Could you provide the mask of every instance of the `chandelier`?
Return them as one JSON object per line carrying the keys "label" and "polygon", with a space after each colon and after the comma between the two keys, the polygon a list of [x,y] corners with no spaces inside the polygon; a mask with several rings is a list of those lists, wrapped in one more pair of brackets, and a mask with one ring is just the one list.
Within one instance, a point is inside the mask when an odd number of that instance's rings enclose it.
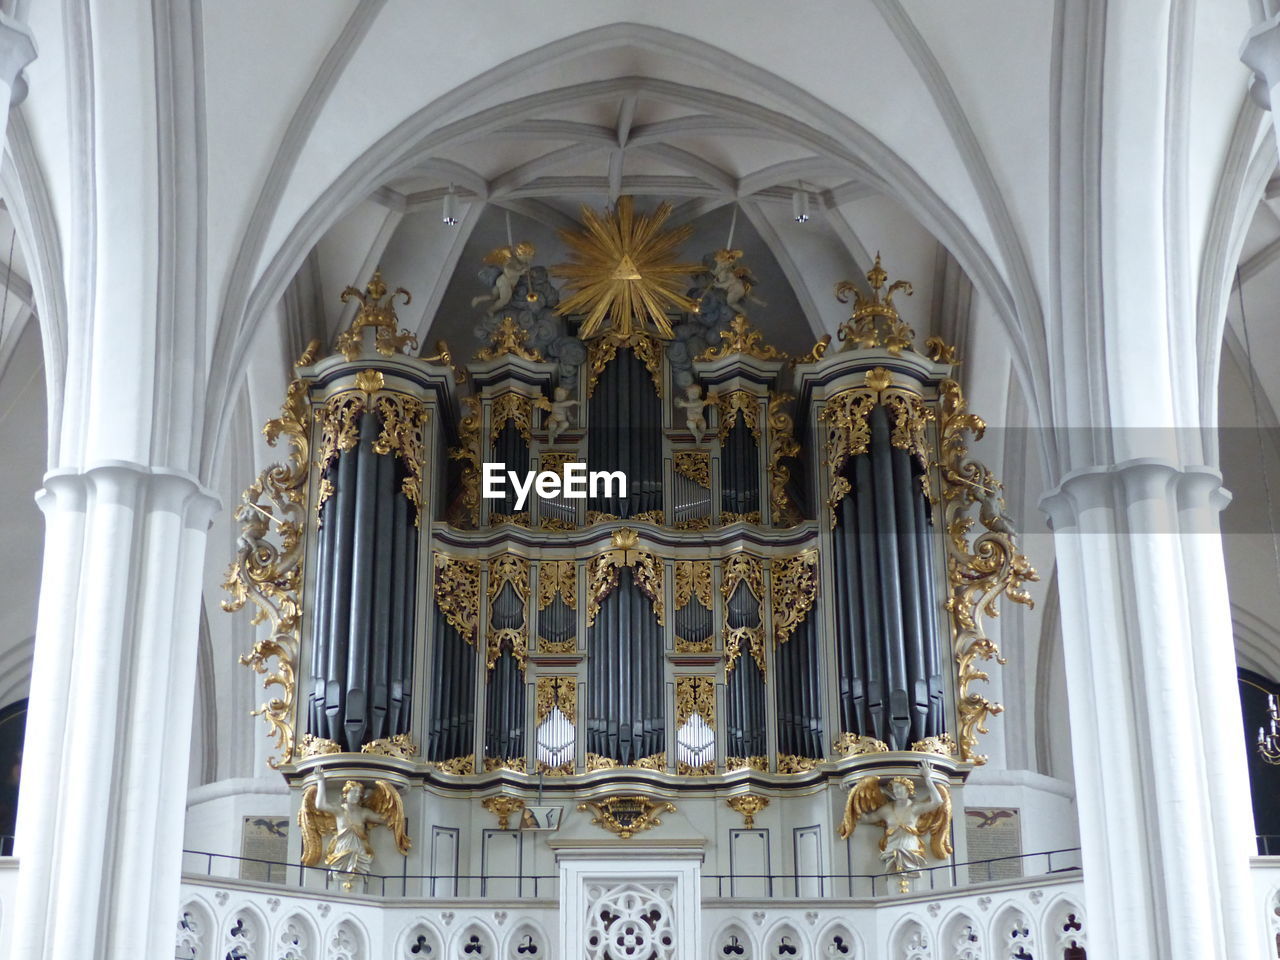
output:
{"label": "chandelier", "polygon": [[1257,738],[1257,749],[1260,756],[1267,762],[1273,764],[1280,764],[1280,707],[1278,707],[1276,694],[1268,694],[1268,707],[1269,727],[1259,727]]}

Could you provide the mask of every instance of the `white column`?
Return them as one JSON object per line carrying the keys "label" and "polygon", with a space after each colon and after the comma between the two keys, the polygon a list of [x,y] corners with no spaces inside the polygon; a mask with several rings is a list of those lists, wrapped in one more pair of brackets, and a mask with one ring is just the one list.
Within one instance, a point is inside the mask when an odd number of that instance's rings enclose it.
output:
{"label": "white column", "polygon": [[1071,472],[1045,500],[1055,533],[1091,949],[1101,956],[1169,960],[1259,957],[1258,924],[1249,898],[1252,821],[1217,511],[1227,502],[1216,471],[1146,459]]}
{"label": "white column", "polygon": [[27,89],[23,69],[35,59],[37,51],[32,34],[28,26],[0,11],[0,146],[4,143],[7,127],[8,110],[19,105],[26,97]]}
{"label": "white column", "polygon": [[81,472],[53,472],[38,500],[46,515],[47,537],[28,722],[32,738],[25,752],[17,831],[20,866],[11,955],[33,960],[134,957],[151,960],[173,957],[173,919],[177,911],[202,565],[207,527],[218,502],[185,473],[112,461]]}

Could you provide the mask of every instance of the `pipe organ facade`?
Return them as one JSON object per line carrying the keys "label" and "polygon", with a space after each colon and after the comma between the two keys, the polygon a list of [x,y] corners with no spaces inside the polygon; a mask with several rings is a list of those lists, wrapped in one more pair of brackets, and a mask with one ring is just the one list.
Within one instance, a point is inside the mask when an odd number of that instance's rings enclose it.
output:
{"label": "pipe organ facade", "polygon": [[[369,831],[372,866],[344,874],[550,873],[607,840],[613,856],[659,847],[680,863],[695,849],[703,873],[890,875],[906,889],[965,836],[950,810],[981,757],[979,736],[1000,706],[986,698],[982,682],[1000,654],[982,626],[1001,596],[1028,602],[1022,585],[1036,576],[1018,550],[995,476],[969,455],[983,422],[965,409],[953,349],[933,338],[920,350],[893,297],[911,292],[876,265],[865,281],[836,288],[854,307],[838,336],[793,359],[770,347],[745,314],[751,276],[726,249],[695,265],[675,262],[679,231],[663,231],[661,209],[644,225],[667,246],[646,251],[627,202],[596,220],[617,232],[615,246],[577,247],[557,289],[527,243],[497,251],[485,273],[495,292],[479,298],[485,342],[465,365],[443,342],[424,352],[400,326],[382,276],[343,296],[358,299],[357,319],[327,354],[315,343],[299,361],[282,416],[267,426],[269,440],[288,439],[292,459],[260,476],[239,508],[244,531],[228,580],[232,609],[252,601],[265,625],[246,661],[273,691],[263,708],[305,835],[316,783],[351,780],[400,796],[408,854],[390,829]],[[916,826],[943,838],[919,857],[889,858],[876,828],[853,829],[883,805],[890,778],[937,799]],[[494,804],[507,812],[559,808],[556,831],[492,822]],[[487,496],[486,463],[533,484],[523,499],[512,482]],[[503,869],[466,836],[510,836]],[[585,464],[586,496],[572,496],[568,464]],[[337,864],[323,846],[310,851],[311,865]]]}

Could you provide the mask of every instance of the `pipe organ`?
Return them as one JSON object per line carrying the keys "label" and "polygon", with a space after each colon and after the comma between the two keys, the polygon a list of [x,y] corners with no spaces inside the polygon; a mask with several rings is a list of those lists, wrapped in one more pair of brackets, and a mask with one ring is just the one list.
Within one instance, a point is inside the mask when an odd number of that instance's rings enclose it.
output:
{"label": "pipe organ", "polygon": [[[729,843],[716,840],[719,820],[750,796],[764,797],[779,832],[795,818],[826,824],[832,871],[871,872],[875,856],[834,840],[843,792],[866,775],[915,774],[922,755],[954,791],[980,762],[979,735],[1000,706],[984,696],[985,665],[1000,658],[983,625],[1000,595],[1022,602],[1034,572],[1018,550],[995,476],[968,453],[983,424],[965,409],[952,349],[933,337],[919,351],[893,296],[911,292],[876,263],[864,282],[836,289],[854,307],[834,347],[825,336],[807,356],[789,358],[770,346],[745,314],[751,276],[728,249],[691,265],[674,261],[682,237],[647,217],[647,242],[626,198],[598,223],[616,232],[612,247],[580,235],[557,288],[529,245],[497,251],[481,277],[494,291],[480,298],[485,342],[465,366],[440,342],[431,353],[401,329],[381,275],[343,295],[358,300],[358,316],[330,353],[310,346],[267,438],[291,444],[290,460],[263,473],[238,508],[244,531],[228,579],[229,609],[253,602],[264,625],[246,661],[275,693],[261,708],[276,739],[275,764],[299,791],[318,774],[389,783],[406,794],[413,869],[383,840],[376,863],[381,873],[437,873],[435,830],[468,829],[486,797],[556,804],[619,793],[674,804],[729,873]],[[485,463],[539,478],[522,501],[511,484],[486,497]],[[580,498],[563,482],[570,464],[586,464],[588,488]]]}

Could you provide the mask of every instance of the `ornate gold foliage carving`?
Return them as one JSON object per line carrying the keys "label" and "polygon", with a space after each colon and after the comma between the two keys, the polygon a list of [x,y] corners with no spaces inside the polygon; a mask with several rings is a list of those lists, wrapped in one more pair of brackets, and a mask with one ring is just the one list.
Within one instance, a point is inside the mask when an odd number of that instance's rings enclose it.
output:
{"label": "ornate gold foliage carving", "polygon": [[588,628],[594,625],[603,601],[617,586],[621,567],[631,567],[634,583],[651,602],[652,609],[659,625],[665,625],[663,590],[663,568],[661,560],[648,551],[637,549],[638,537],[635,531],[624,527],[614,532],[611,549],[592,559],[588,566],[588,595],[586,612]]}
{"label": "ornate gold foliage carving", "polygon": [[764,756],[757,755],[746,757],[726,757],[726,770],[730,772],[743,769],[762,771],[768,771],[768,759]]}
{"label": "ornate gold foliage carving", "polygon": [[794,437],[794,421],[786,409],[795,398],[789,394],[771,394],[767,414],[769,433],[768,467],[772,521],[774,526],[785,527],[794,526],[803,519],[786,489],[790,479],[790,468],[783,460],[798,457],[801,447]]}
{"label": "ornate gold foliage carving", "polygon": [[478,560],[453,558],[443,554],[435,553],[435,602],[449,624],[455,628],[468,642],[474,644],[478,638],[481,564]]}
{"label": "ornate gold foliage carving", "polygon": [[475,771],[475,756],[470,754],[437,762],[433,764],[442,772],[454,775],[473,775]]}
{"label": "ornate gold foliage carving", "polygon": [[299,744],[296,753],[297,758],[301,759],[313,756],[331,755],[343,752],[341,746],[333,740],[319,737],[312,734],[305,734]]}
{"label": "ornate gold foliage carving", "polygon": [[571,609],[576,609],[577,597],[576,591],[577,575],[577,566],[574,560],[553,561],[541,561],[538,568],[538,610],[541,611],[551,604],[558,594],[564,604]]}
{"label": "ornate gold foliage carving", "polygon": [[558,707],[571,724],[576,725],[577,695],[577,682],[575,677],[571,675],[541,676],[537,678],[535,690],[536,712],[535,726],[540,726],[554,707]]}
{"label": "ornate gold foliage carving", "polygon": [[818,587],[818,559],[816,550],[807,550],[792,557],[775,559],[772,564],[771,575],[773,631],[775,644],[785,643],[808,615],[815,603]]}
{"label": "ornate gold foliage carving", "polygon": [[389,297],[380,270],[374,273],[364,292],[353,286],[347,286],[340,296],[344,304],[354,297],[360,305],[352,325],[338,337],[335,347],[349,361],[356,359],[361,351],[361,331],[367,327],[376,327],[375,350],[385,356],[392,356],[398,353],[408,353],[418,347],[417,338],[406,330],[397,331],[398,321],[393,302],[397,296],[402,296],[405,304],[411,303],[411,295],[404,288],[397,288]]}
{"label": "ornate gold foliage carving", "polygon": [[764,632],[761,626],[730,627],[726,625],[724,629],[724,647],[726,659],[726,672],[732,671],[735,667],[738,658],[745,646],[755,661],[763,677],[767,672],[764,647]]}
{"label": "ornate gold foliage carving", "polygon": [[836,525],[838,505],[851,489],[851,483],[841,474],[850,457],[866,453],[870,442],[870,427],[867,418],[876,403],[875,395],[862,390],[850,389],[838,393],[829,399],[820,412],[818,420],[826,425],[825,458],[828,475],[828,493],[827,504],[830,511],[832,529]]}
{"label": "ornate gold foliage carving", "polygon": [[420,361],[426,364],[436,364],[448,367],[453,372],[455,383],[461,384],[466,382],[466,371],[456,365],[451,351],[446,341],[442,339],[435,343],[436,354],[429,356],[419,356]]}
{"label": "ornate gold foliage carving", "polygon": [[497,817],[498,823],[497,829],[501,831],[511,830],[510,819],[512,815],[522,810],[526,804],[521,798],[500,794],[486,798],[482,802],[482,806],[488,811]]}
{"label": "ornate gold foliage carving", "polygon": [[708,726],[715,727],[715,706],[714,683],[712,677],[690,676],[678,676],[676,680],[676,728],[682,727],[694,713],[698,713]]}
{"label": "ornate gold foliage carving", "polygon": [[714,397],[719,414],[718,438],[722,444],[726,441],[739,415],[758,442],[761,436],[759,418],[759,397],[745,390],[733,390],[719,394]]}
{"label": "ornate gold foliage carving", "polygon": [[778,758],[778,774],[796,774],[810,771],[816,769],[822,761],[818,759],[789,754],[780,754]]}
{"label": "ornate gold foliage carving", "polygon": [[474,359],[483,362],[493,360],[506,355],[513,355],[534,362],[544,362],[544,357],[538,350],[527,346],[528,332],[509,314],[502,317],[489,345],[478,350]]}
{"label": "ornate gold foliage carving", "polygon": [[[762,603],[764,596],[762,565],[759,559],[747,553],[736,553],[723,561],[721,591],[726,604],[741,583],[745,583],[758,603]],[[749,650],[763,677],[767,674],[763,625],[730,627],[726,618],[724,629],[724,647],[726,658],[726,671],[732,671],[744,646]]]}
{"label": "ornate gold foliage carving", "polygon": [[[958,667],[959,758],[979,765],[987,759],[975,752],[979,733],[987,733],[986,719],[1004,709],[970,688],[974,681],[988,681],[990,676],[976,665],[978,660],[1005,662],[985,629],[985,618],[998,616],[997,601],[1002,596],[1032,607],[1032,598],[1022,585],[1040,579],[1024,554],[1018,552],[1014,527],[1005,510],[1001,483],[985,465],[968,457],[967,435],[979,441],[986,427],[982,419],[968,412],[959,384],[950,379],[941,384],[942,415],[940,437],[949,596],[945,604],[951,621],[954,654]],[[975,505],[983,531],[970,540],[975,518],[970,513]]]}
{"label": "ornate gold foliage carving", "polygon": [[318,339],[312,339],[308,343],[304,351],[294,363],[294,368],[300,368],[312,365],[318,361],[322,342]]}
{"label": "ornate gold foliage carving", "polygon": [[957,346],[946,344],[941,336],[931,336],[924,341],[927,354],[932,361],[957,366],[960,362],[957,358]]}
{"label": "ornate gold foliage carving", "polygon": [[[493,602],[507,585],[511,586],[521,601],[522,607],[526,612],[530,593],[530,565],[527,559],[511,554],[505,554],[489,560],[488,596],[492,618]],[[486,665],[489,670],[493,669],[501,654],[502,646],[508,645],[522,672],[527,668],[528,648],[527,611],[522,625],[517,628],[500,628],[490,622],[486,647]]]}
{"label": "ornate gold foliage carving", "polygon": [[726,558],[723,564],[723,576],[721,592],[726,602],[730,599],[740,583],[745,581],[749,589],[758,602],[762,602],[764,597],[762,570],[759,559],[747,553],[736,553]]}
{"label": "ornate gold foliage carving", "polygon": [[707,489],[711,487],[710,466],[710,453],[705,451],[679,451],[675,453],[673,466],[676,473]]}
{"label": "ornate gold foliage carving", "polygon": [[361,753],[365,754],[390,757],[399,759],[410,760],[418,754],[418,746],[407,732],[386,738],[379,738],[364,744],[361,748]]}
{"label": "ornate gold foliage carving", "polygon": [[673,529],[680,530],[701,530],[710,529],[713,524],[713,518],[709,516],[700,516],[676,521],[673,525]]}
{"label": "ornate gold foliage carving", "polygon": [[490,442],[494,441],[508,422],[514,422],[520,434],[526,442],[531,442],[531,428],[534,402],[531,398],[512,392],[505,392],[494,398],[490,410]]}
{"label": "ornate gold foliage carving", "polygon": [[916,752],[940,755],[946,757],[954,757],[959,755],[959,748],[950,734],[944,733],[939,735],[922,739],[911,744],[910,750]]}
{"label": "ornate gold foliage carving", "polygon": [[930,460],[929,447],[926,436],[927,426],[935,417],[934,411],[926,405],[920,396],[911,392],[895,391],[883,395],[882,401],[894,417],[890,438],[891,446],[909,452],[925,470],[920,477],[924,492],[930,501],[934,500],[932,490],[928,482],[927,469]]}
{"label": "ornate gold foliage carving", "polygon": [[489,516],[489,521],[491,526],[499,526],[505,524],[526,528],[530,528],[530,521],[527,513],[512,514],[492,513]]}
{"label": "ornate gold foliage carving", "polygon": [[613,796],[597,801],[589,801],[579,804],[579,811],[591,811],[594,815],[591,822],[625,839],[661,824],[657,814],[663,812],[675,812],[676,808],[671,802],[655,801],[643,795],[627,796]]}
{"label": "ornate gold foliage carving", "polygon": [[[366,408],[366,396],[361,392],[347,391],[331,397],[315,413],[315,418],[321,429],[320,445],[315,462],[316,469],[323,475],[327,472],[340,453],[353,449],[359,442],[360,419]],[[334,490],[332,482],[326,479],[321,482],[315,510],[318,518],[322,507]]]}
{"label": "ornate gold foliage carving", "polygon": [[288,461],[267,467],[244,493],[234,516],[241,524],[236,556],[229,567],[222,587],[231,596],[221,604],[228,613],[238,611],[249,601],[257,608],[252,623],[270,622],[270,636],[256,641],[250,653],[241,657],[239,661],[264,675],[263,688],[280,687],[280,696],[268,699],[254,714],[265,716],[280,754],[268,761],[273,768],[294,758],[296,671],[299,652],[304,550],[302,539],[310,455],[308,429],[310,413],[306,384],[300,379],[290,382],[280,417],[270,420],[262,429],[269,444],[275,446],[281,436],[286,436],[290,449]]}
{"label": "ornate gold foliage carving", "polygon": [[889,748],[886,743],[873,737],[846,732],[834,740],[833,747],[834,751],[843,756],[856,756],[871,753],[889,752]]}
{"label": "ornate gold foliage carving", "polygon": [[765,343],[761,332],[751,326],[744,315],[738,314],[730,322],[728,330],[721,332],[722,344],[710,347],[694,359],[698,361],[711,361],[735,355],[748,355],[762,360],[787,359],[787,354]]}
{"label": "ornate gold foliage carving", "polygon": [[771,802],[768,798],[753,794],[743,794],[726,799],[726,804],[732,809],[743,817],[744,829],[754,829],[754,818],[759,815]]}
{"label": "ornate gold foliage carving", "polygon": [[894,293],[901,291],[910,296],[912,292],[911,283],[899,280],[890,285],[882,298],[881,293],[888,276],[881,266],[880,256],[877,252],[874,266],[866,275],[872,290],[871,297],[864,297],[854,284],[848,281],[839,282],[835,289],[838,302],[847,303],[852,293],[854,304],[850,319],[842,324],[838,332],[839,339],[847,345],[841,349],[868,349],[883,345],[890,353],[897,355],[904,349],[911,349],[914,339],[914,331],[901,319],[893,300]]}
{"label": "ornate gold foliage carving", "polygon": [[[586,755],[586,769],[588,773],[603,770],[620,769],[628,766],[613,758],[589,752]],[[665,752],[660,752],[639,759],[630,766],[639,769],[645,769],[659,771],[665,771],[667,767]]]}
{"label": "ornate gold foliage carving", "polygon": [[588,367],[586,393],[588,399],[592,396],[602,372],[620,349],[631,349],[649,372],[659,398],[663,396],[662,367],[662,351],[656,339],[641,331],[627,336],[620,336],[611,332],[589,343],[587,361]]}
{"label": "ornate gold foliage carving", "polygon": [[484,771],[489,772],[500,770],[507,770],[520,773],[528,773],[528,761],[524,758],[514,758],[484,757]]}
{"label": "ornate gold foliage carving", "polygon": [[421,526],[424,487],[423,478],[426,443],[426,426],[430,418],[429,410],[419,400],[399,394],[388,394],[377,397],[376,406],[382,420],[382,432],[373,445],[374,451],[381,455],[394,453],[405,466],[406,474],[401,487],[402,493],[415,507],[415,526]]}
{"label": "ornate gold foliage carving", "polygon": [[733,523],[742,522],[755,525],[761,524],[761,515],[759,510],[742,513],[737,513],[729,511],[722,511],[719,517],[719,521],[720,525],[728,525]]}
{"label": "ornate gold foliage carving", "polygon": [[816,363],[823,358],[831,342],[831,335],[827,334],[817,341],[813,347],[808,353],[798,357],[793,358],[791,362],[792,367],[798,366],[802,364],[811,364]]}
{"label": "ornate gold foliage carving", "polygon": [[679,560],[674,563],[675,583],[675,610],[683,609],[694,597],[706,610],[712,610],[713,574],[713,562],[709,560]]}
{"label": "ornate gold foliage carving", "polygon": [[449,511],[449,520],[454,526],[475,528],[478,524],[480,513],[480,477],[482,458],[480,431],[482,423],[482,413],[480,397],[470,396],[462,400],[467,409],[460,422],[460,444],[449,451],[450,458],[462,461],[464,465],[459,480],[459,492]]}

